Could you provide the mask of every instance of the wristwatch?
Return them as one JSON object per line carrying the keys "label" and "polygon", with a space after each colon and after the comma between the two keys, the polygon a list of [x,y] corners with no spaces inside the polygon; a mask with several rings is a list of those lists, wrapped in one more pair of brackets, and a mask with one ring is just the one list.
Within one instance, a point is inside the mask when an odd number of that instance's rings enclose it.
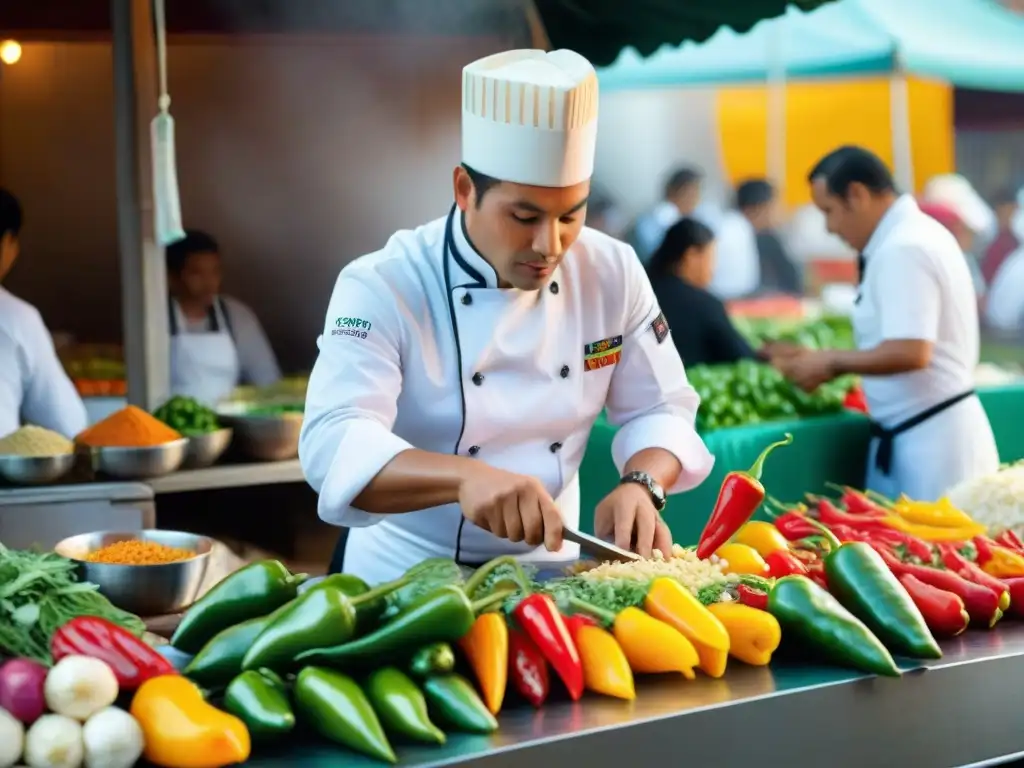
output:
{"label": "wristwatch", "polygon": [[666,498],[664,490],[648,473],[639,471],[634,471],[628,473],[620,479],[620,484],[631,483],[636,483],[645,487],[650,495],[656,511],[660,512],[666,507]]}

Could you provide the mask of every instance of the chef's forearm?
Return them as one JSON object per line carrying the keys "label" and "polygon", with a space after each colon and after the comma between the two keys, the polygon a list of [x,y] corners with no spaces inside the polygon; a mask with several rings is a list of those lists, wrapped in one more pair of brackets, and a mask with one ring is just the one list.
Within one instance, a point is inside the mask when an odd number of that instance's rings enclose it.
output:
{"label": "chef's forearm", "polygon": [[646,448],[633,455],[625,464],[623,475],[637,471],[647,473],[660,485],[664,488],[672,488],[682,471],[682,466],[678,458],[671,452],[661,448]]}
{"label": "chef's forearm", "polygon": [[411,449],[397,454],[367,485],[352,503],[355,508],[374,514],[396,514],[416,511],[457,502],[462,481],[473,466],[473,460],[463,457]]}
{"label": "chef's forearm", "polygon": [[837,375],[852,374],[877,376],[898,374],[925,368],[931,362],[932,344],[926,341],[912,340],[888,340],[869,350],[844,350],[831,352],[833,370]]}

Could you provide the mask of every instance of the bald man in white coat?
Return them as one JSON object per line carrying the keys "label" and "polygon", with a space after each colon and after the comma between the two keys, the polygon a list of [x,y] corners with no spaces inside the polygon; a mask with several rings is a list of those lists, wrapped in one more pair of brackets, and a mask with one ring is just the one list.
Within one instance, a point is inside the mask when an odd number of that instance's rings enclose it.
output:
{"label": "bald man in white coat", "polygon": [[603,409],[619,428],[612,450],[622,481],[595,511],[596,532],[644,555],[671,547],[671,536],[660,516],[666,494],[692,489],[709,474],[714,460],[693,428],[698,404],[642,266],[630,246],[584,226],[596,142],[598,85],[591,63],[572,51],[515,50],[483,58],[463,69],[462,163],[453,172],[454,204],[447,215],[414,230],[397,232],[381,250],[353,261],[341,271],[331,299],[308,392],[299,456],[308,481],[319,494],[319,517],[345,529],[330,570],[352,572],[373,583],[390,579],[427,557],[444,556],[472,566],[504,553],[543,563],[564,563],[578,557],[578,547],[562,542],[562,527],[579,525],[579,469],[591,428]]}

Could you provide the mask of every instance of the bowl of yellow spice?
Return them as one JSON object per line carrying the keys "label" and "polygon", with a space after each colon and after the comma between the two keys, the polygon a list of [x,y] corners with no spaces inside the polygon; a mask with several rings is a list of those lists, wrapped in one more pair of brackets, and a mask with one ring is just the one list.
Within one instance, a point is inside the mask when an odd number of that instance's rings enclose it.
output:
{"label": "bowl of yellow spice", "polygon": [[74,440],[81,450],[89,454],[94,472],[126,480],[153,478],[171,473],[181,468],[188,449],[188,439],[147,412],[134,406],[127,406],[84,430]]}
{"label": "bowl of yellow spice", "polygon": [[150,617],[178,613],[195,602],[207,570],[214,541],[210,538],[186,532],[162,530],[145,530],[130,532],[99,532],[82,534],[62,540],[55,548],[56,553],[78,564],[81,580],[98,585],[101,593],[117,607],[143,617]]}
{"label": "bowl of yellow spice", "polygon": [[59,480],[71,470],[75,463],[74,444],[62,435],[35,425],[25,425],[0,439],[0,477],[11,483],[22,485],[45,484]]}

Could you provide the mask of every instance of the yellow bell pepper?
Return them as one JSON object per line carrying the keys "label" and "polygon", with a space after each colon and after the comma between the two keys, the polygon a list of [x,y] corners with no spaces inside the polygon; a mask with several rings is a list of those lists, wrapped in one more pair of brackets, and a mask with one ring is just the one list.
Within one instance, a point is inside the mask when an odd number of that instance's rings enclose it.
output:
{"label": "yellow bell pepper", "polygon": [[586,688],[596,693],[626,700],[632,700],[636,697],[634,679],[628,660],[621,647],[613,635],[601,627],[584,625],[576,631],[574,638],[582,663]]}
{"label": "yellow bell pepper", "polygon": [[1004,547],[992,546],[990,559],[982,565],[982,569],[987,573],[997,578],[1011,578],[1024,576],[1024,556]]}
{"label": "yellow bell pepper", "polygon": [[737,603],[716,603],[708,606],[709,611],[719,619],[725,627],[730,637],[730,655],[745,663],[756,666],[763,666],[769,663],[772,655],[781,642],[781,628],[777,620],[768,612]]}
{"label": "yellow bell pepper", "polygon": [[715,678],[721,677],[725,671],[730,642],[728,633],[720,621],[688,590],[675,580],[662,577],[652,582],[644,603],[644,608],[648,614],[674,628],[693,644],[699,656],[699,668],[706,674]]}
{"label": "yellow bell pepper", "polygon": [[764,576],[768,574],[769,568],[760,554],[753,548],[744,544],[734,543],[727,543],[720,547],[714,554],[726,563],[722,568],[723,572],[727,574],[746,574]]}
{"label": "yellow bell pepper", "polygon": [[975,536],[982,535],[987,531],[985,526],[975,523],[969,525],[954,527],[946,527],[930,526],[912,523],[897,515],[893,514],[880,519],[883,523],[897,530],[910,534],[926,541],[938,542],[957,541],[968,541]]}
{"label": "yellow bell pepper", "polygon": [[638,608],[631,607],[625,609],[616,616],[612,627],[612,631],[626,657],[632,670],[637,673],[657,674],[677,671],[689,680],[696,678],[693,668],[699,665],[699,656],[693,645],[676,629],[654,618]]}
{"label": "yellow bell pepper", "polygon": [[746,545],[756,550],[763,558],[777,551],[788,551],[789,543],[776,526],[771,523],[763,521],[751,521],[742,526],[733,539],[734,543]]}
{"label": "yellow bell pepper", "polygon": [[144,757],[149,763],[166,768],[219,768],[244,762],[249,758],[251,749],[250,734],[241,720],[216,708],[205,701],[199,688],[185,677],[178,675],[166,675],[149,679],[138,688],[131,702],[130,713],[140,725],[145,739]]}
{"label": "yellow bell pepper", "polygon": [[908,523],[940,528],[969,528],[978,525],[970,516],[954,506],[948,498],[944,497],[936,502],[929,502],[915,501],[901,495],[899,500],[893,504],[892,509],[896,514]]}

